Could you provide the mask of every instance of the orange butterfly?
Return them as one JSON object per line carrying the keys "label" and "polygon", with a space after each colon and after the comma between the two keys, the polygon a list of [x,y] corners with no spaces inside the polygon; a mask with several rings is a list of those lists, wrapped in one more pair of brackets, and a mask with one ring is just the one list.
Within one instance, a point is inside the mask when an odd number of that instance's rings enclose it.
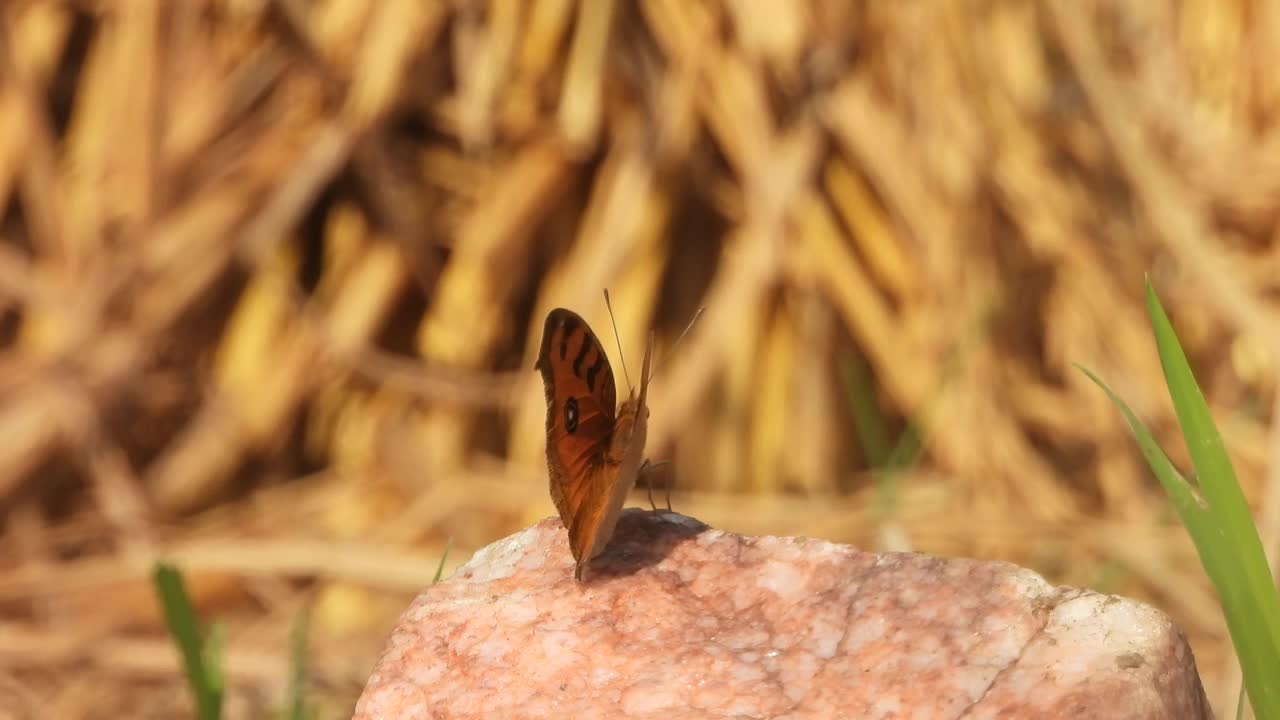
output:
{"label": "orange butterfly", "polygon": [[612,536],[624,502],[639,476],[654,466],[642,461],[649,413],[646,401],[653,341],[646,344],[638,397],[632,388],[630,396],[615,412],[616,390],[614,376],[602,346],[586,322],[574,312],[557,307],[546,318],[536,369],[541,372],[547,403],[547,454],[551,495],[569,535],[570,548],[576,562],[575,577],[580,582],[590,560],[601,554]]}

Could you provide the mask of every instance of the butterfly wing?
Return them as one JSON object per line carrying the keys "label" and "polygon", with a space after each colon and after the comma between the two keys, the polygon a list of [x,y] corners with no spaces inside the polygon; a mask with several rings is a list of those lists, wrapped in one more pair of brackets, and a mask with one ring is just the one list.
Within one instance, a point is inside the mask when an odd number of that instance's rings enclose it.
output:
{"label": "butterfly wing", "polygon": [[551,495],[561,518],[568,529],[571,549],[580,569],[590,558],[589,550],[595,545],[601,518],[596,510],[605,504],[610,494],[608,456],[615,425],[616,388],[613,373],[600,343],[585,321],[573,311],[557,307],[546,318],[536,369],[540,370],[547,402],[547,455]]}
{"label": "butterfly wing", "polygon": [[620,408],[598,485],[604,488],[605,497],[580,509],[577,521],[591,528],[590,537],[583,540],[588,544],[578,562],[575,577],[580,581],[587,561],[603,552],[613,534],[622,508],[637,479],[641,465],[647,433],[648,408],[646,404],[648,382],[653,342],[652,338],[646,347],[643,364],[639,397],[632,397]]}

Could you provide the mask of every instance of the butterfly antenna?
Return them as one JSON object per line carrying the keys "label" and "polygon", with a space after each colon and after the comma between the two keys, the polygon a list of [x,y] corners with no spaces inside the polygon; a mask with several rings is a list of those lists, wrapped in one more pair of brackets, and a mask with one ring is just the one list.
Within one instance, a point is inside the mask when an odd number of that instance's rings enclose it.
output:
{"label": "butterfly antenna", "polygon": [[621,347],[620,338],[613,313],[608,289],[604,288],[604,297],[609,314],[615,337],[615,341],[617,345],[619,358],[628,386],[629,392],[632,388],[625,363],[625,357]]}
{"label": "butterfly antenna", "polygon": [[[672,345],[671,349],[663,360],[668,359],[680,343],[702,315],[706,307],[700,307],[696,312],[684,330]],[[657,374],[658,367],[653,372],[650,376],[649,381]]]}

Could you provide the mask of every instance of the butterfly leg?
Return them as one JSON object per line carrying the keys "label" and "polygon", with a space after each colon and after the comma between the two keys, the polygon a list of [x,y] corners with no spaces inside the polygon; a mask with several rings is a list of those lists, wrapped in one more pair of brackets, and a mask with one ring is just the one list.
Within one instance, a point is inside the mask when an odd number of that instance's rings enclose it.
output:
{"label": "butterfly leg", "polygon": [[655,476],[662,475],[666,494],[666,506],[668,511],[672,510],[670,499],[672,473],[670,461],[663,461],[655,463],[645,459],[637,475],[644,478],[650,504],[653,511],[657,512],[657,507],[653,497],[652,488]]}
{"label": "butterfly leg", "polygon": [[638,477],[644,477],[647,494],[652,510],[656,512],[657,508],[653,498],[652,489],[652,470],[653,466],[648,459],[645,459],[642,464],[638,472]]}

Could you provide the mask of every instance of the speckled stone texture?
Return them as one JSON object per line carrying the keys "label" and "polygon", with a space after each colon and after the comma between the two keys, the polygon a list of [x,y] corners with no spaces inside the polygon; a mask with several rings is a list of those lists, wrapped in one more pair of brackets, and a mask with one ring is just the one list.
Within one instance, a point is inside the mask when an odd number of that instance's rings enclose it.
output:
{"label": "speckled stone texture", "polygon": [[802,538],[746,537],[715,531],[683,516],[627,510],[605,555],[596,560],[585,585],[576,584],[564,530],[558,519],[547,520],[482,550],[450,579],[426,590],[402,616],[356,708],[355,719],[462,718],[1176,718],[1183,720],[1212,717],[1184,636],[1163,613],[1135,601],[1073,589],[1052,587],[1036,574],[1009,564],[902,554],[871,554],[843,545]]}

